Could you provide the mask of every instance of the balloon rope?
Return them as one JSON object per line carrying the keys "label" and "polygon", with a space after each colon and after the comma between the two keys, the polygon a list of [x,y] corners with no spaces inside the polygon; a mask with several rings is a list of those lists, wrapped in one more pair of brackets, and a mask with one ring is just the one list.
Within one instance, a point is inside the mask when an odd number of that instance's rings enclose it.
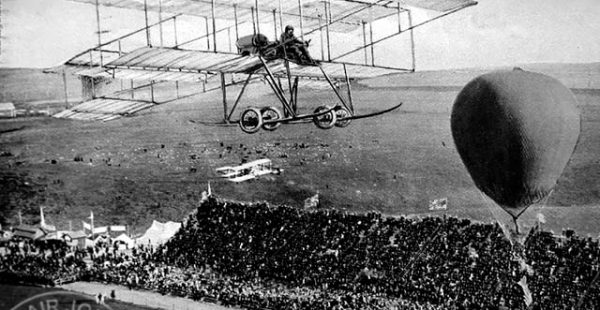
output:
{"label": "balloon rope", "polygon": [[[425,242],[422,248],[418,251],[417,252],[410,255],[408,262],[402,269],[403,269],[403,273],[401,279],[404,279],[409,269],[408,269],[415,261],[421,257],[423,253],[427,250],[430,244],[431,243],[438,237],[438,233],[442,226],[443,225],[439,225],[436,229],[429,237]],[[446,223],[442,224],[445,225]]]}
{"label": "balloon rope", "polygon": [[500,221],[496,212],[494,212],[494,208],[495,204],[493,204],[491,200],[487,197],[480,191],[478,191],[484,203],[488,208],[490,212],[496,221],[496,222],[500,227],[503,233],[511,245],[511,249],[514,246],[512,238],[510,235],[510,233],[506,231],[506,229],[501,221]]}
{"label": "balloon rope", "polygon": [[496,221],[496,222],[500,222],[499,221],[496,215],[491,206],[491,203],[487,198],[481,191],[478,191],[478,192],[481,197],[484,204],[485,205],[486,205],[488,209]]}
{"label": "balloon rope", "polygon": [[547,204],[547,202],[552,194],[554,193],[554,189],[551,189],[550,193],[543,198],[542,201],[542,208],[546,206]]}
{"label": "balloon rope", "polygon": [[[554,192],[554,189],[552,189],[549,194],[544,197],[540,203],[540,209],[538,213],[543,215],[542,213],[547,205],[547,203],[550,197]],[[538,229],[539,229],[541,228],[539,224],[539,216],[538,218]]]}

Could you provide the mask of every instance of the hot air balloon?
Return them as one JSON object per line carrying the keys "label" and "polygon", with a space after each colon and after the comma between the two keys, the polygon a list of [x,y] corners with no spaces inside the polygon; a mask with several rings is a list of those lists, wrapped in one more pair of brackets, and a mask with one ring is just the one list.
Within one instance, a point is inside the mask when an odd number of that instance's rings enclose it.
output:
{"label": "hot air balloon", "polygon": [[458,95],[454,103],[451,115],[451,130],[458,153],[477,187],[513,217],[515,224],[518,217],[531,205],[545,198],[552,190],[574,151],[580,132],[580,117],[575,97],[568,88],[552,77],[519,69],[509,71],[495,71],[479,76],[468,83]]}

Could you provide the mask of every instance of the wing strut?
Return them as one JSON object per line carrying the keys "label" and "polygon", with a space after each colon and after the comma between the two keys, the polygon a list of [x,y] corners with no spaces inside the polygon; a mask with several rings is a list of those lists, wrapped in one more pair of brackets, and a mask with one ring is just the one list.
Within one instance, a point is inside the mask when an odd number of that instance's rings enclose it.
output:
{"label": "wing strut", "polygon": [[258,57],[263,65],[268,75],[268,76],[267,80],[275,93],[276,94],[283,105],[285,109],[287,109],[289,113],[293,116],[295,116],[295,112],[290,105],[285,96],[282,89],[278,86],[272,73],[270,69],[267,64],[261,56],[258,56]]}
{"label": "wing strut", "polygon": [[338,91],[333,83],[322,67],[321,65],[317,66],[319,67],[321,71],[334,92],[337,96],[343,105],[348,111],[352,111],[346,102]]}
{"label": "wing strut", "polygon": [[354,113],[354,111],[352,97],[350,81],[348,76],[347,71],[346,64],[344,63],[343,65],[345,78],[347,89],[349,108],[350,108],[349,110],[353,115]]}
{"label": "wing strut", "polygon": [[224,112],[224,117],[227,123],[227,97],[226,86],[225,75],[224,73],[220,73],[220,77],[221,85],[222,96]]}
{"label": "wing strut", "polygon": [[232,115],[234,112],[244,92],[252,77],[252,73],[250,73],[244,83],[242,88],[239,93],[230,112],[225,121],[227,124],[231,119]]}
{"label": "wing strut", "polygon": [[[290,92],[290,100],[292,109],[294,112],[295,113],[296,111],[295,106],[296,106],[293,100],[294,99],[293,95],[293,91],[291,79],[291,74],[290,69],[289,62],[286,57],[285,61],[284,59],[284,64],[286,69],[288,85],[288,88]],[[283,111],[285,112],[283,113],[287,115],[287,112]],[[284,54],[285,52],[285,46],[284,48]]]}

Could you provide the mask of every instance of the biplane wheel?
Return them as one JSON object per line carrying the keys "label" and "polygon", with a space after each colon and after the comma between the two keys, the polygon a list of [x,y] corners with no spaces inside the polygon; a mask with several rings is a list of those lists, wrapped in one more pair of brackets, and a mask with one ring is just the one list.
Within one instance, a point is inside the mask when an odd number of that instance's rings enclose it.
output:
{"label": "biplane wheel", "polygon": [[[336,114],[333,110],[328,112],[321,115],[316,115],[313,117],[313,121],[318,128],[323,129],[329,129],[333,127],[335,125],[336,121]],[[314,111],[314,115],[315,114],[323,113],[325,111],[330,110],[330,108],[326,106],[319,106],[321,107],[317,107]]]}
{"label": "biplane wheel", "polygon": [[263,121],[262,128],[269,131],[273,131],[280,127],[281,123],[282,122],[268,123],[264,123],[264,121],[271,120],[278,120],[282,118],[282,114],[281,113],[277,108],[273,107],[265,107],[261,109],[261,116]]}
{"label": "biplane wheel", "polygon": [[[351,123],[351,119],[349,119],[352,115],[349,110],[342,106],[337,106],[334,110],[336,115],[336,119],[335,126],[342,128],[347,126]],[[344,118],[348,118],[348,119],[344,119]]]}
{"label": "biplane wheel", "polygon": [[260,130],[262,123],[262,117],[260,111],[256,108],[249,108],[242,112],[239,122],[240,127],[244,132],[249,133],[254,133]]}

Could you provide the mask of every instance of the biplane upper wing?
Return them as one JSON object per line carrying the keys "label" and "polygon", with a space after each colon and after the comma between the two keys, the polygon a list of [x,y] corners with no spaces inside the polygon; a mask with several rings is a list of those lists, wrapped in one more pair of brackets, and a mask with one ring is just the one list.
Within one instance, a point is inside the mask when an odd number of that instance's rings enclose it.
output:
{"label": "biplane upper wing", "polygon": [[322,26],[327,20],[336,22],[330,24],[330,31],[337,32],[345,32],[353,30],[361,26],[365,22],[371,22],[397,13],[398,10],[405,10],[409,7],[413,7],[442,12],[476,4],[474,0],[331,0],[327,1],[319,0],[303,0],[297,1],[271,0],[118,0],[70,0],[72,1],[93,4],[97,2],[103,6],[142,10],[146,9],[150,11],[178,14],[184,12],[188,15],[192,15],[204,17],[213,17],[224,20],[235,20],[239,23],[257,22],[262,23],[271,23],[275,18],[280,24],[282,19],[297,21],[301,19],[304,29],[315,29]]}
{"label": "biplane upper wing", "polygon": [[399,3],[404,4],[415,7],[420,8],[441,12],[445,12],[453,10],[462,7],[470,6],[478,3],[472,0],[399,0]]}

